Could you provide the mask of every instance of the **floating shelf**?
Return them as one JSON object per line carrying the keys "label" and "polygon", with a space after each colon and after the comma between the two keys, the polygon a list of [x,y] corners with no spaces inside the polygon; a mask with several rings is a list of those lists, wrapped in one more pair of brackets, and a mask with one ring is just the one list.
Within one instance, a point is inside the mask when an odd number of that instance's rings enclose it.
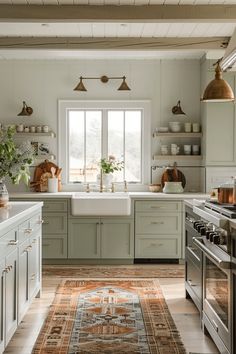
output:
{"label": "floating shelf", "polygon": [[186,161],[195,160],[202,160],[202,156],[200,155],[154,155],[153,158],[153,160],[169,160],[173,161],[178,160],[184,160],[182,161],[188,160]]}
{"label": "floating shelf", "polygon": [[47,160],[52,161],[56,159],[56,156],[53,154],[48,154],[46,155],[39,155],[35,156],[35,161],[39,162],[38,161],[38,160],[42,161]]}
{"label": "floating shelf", "polygon": [[201,138],[202,136],[202,132],[195,133],[193,132],[188,133],[182,132],[177,133],[171,132],[162,133],[160,132],[154,132],[153,135],[153,137],[166,137],[183,138]]}
{"label": "floating shelf", "polygon": [[26,133],[28,132],[23,132],[17,133],[16,132],[15,137],[23,137],[30,136],[28,137],[42,136],[46,136],[54,138],[56,137],[56,133],[52,132],[54,131],[50,131],[46,133],[42,132],[40,133],[36,132],[34,133],[30,132]]}

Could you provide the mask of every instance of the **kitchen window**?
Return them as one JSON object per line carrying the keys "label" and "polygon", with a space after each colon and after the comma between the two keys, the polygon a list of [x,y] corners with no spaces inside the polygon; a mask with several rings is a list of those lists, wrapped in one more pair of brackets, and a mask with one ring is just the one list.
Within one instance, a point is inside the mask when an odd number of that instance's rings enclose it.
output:
{"label": "kitchen window", "polygon": [[150,118],[149,103],[146,101],[106,101],[59,101],[59,163],[62,167],[64,172],[63,179],[63,183],[69,185],[79,183],[96,183],[99,170],[98,163],[102,157],[106,158],[111,155],[115,156],[116,160],[120,161],[124,161],[124,169],[114,173],[114,181],[119,183],[125,180],[129,183],[136,184],[143,184],[148,179],[150,148]]}

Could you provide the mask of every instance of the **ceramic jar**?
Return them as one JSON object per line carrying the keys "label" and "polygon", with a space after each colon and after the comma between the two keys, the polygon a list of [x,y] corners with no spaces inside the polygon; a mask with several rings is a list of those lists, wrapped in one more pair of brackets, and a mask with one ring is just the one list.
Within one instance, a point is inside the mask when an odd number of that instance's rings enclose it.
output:
{"label": "ceramic jar", "polygon": [[165,182],[165,184],[163,190],[164,193],[183,193],[184,191],[183,187],[182,186],[182,182]]}

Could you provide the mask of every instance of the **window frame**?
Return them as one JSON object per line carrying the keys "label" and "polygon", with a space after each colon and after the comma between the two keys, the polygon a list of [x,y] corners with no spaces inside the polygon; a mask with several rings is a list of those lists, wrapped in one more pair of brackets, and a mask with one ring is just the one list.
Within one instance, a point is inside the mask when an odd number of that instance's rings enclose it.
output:
{"label": "window frame", "polygon": [[[141,190],[144,184],[148,184],[150,180],[151,156],[151,116],[150,101],[146,100],[118,100],[120,101],[112,100],[88,100],[84,101],[80,100],[58,100],[58,162],[62,169],[62,180],[63,186],[69,189],[78,190],[85,184],[82,182],[69,182],[69,159],[67,159],[68,153],[68,122],[67,115],[69,110],[136,110],[142,110],[141,123],[141,183],[137,182],[129,183],[129,190]],[[104,151],[104,141],[102,141],[102,151]],[[105,116],[107,118],[107,112]]]}

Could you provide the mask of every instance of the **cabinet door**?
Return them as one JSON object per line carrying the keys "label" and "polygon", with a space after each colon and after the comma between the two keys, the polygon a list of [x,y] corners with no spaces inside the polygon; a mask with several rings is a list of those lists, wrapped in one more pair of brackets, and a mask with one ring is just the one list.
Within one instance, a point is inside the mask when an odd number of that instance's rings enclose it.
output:
{"label": "cabinet door", "polygon": [[61,213],[48,213],[46,216],[44,213],[43,217],[44,221],[43,226],[43,234],[63,234],[67,233],[67,214]]}
{"label": "cabinet door", "polygon": [[235,105],[226,103],[222,103],[220,104],[207,104],[206,113],[206,134],[205,138],[206,154],[206,165],[230,165],[235,164],[236,159],[235,152],[235,138],[236,134],[235,117]]}
{"label": "cabinet door", "polygon": [[134,256],[134,239],[133,224],[132,220],[119,219],[116,218],[112,219],[101,219],[101,257],[109,259],[116,258],[122,259],[133,258]]}
{"label": "cabinet door", "polygon": [[67,233],[66,235],[56,234],[52,234],[48,235],[44,235],[42,242],[42,255],[43,259],[56,259],[67,258]]}
{"label": "cabinet door", "polygon": [[4,350],[5,344],[5,330],[4,326],[5,318],[5,270],[5,262],[4,262],[0,264],[0,352],[1,354]]}
{"label": "cabinet door", "polygon": [[86,259],[95,258],[100,258],[100,219],[82,219],[70,220],[69,226],[68,245],[68,258],[82,258]]}
{"label": "cabinet door", "polygon": [[29,244],[29,240],[26,240],[19,248],[18,253],[19,257],[18,262],[19,269],[18,288],[18,323],[20,322],[25,313],[29,303],[29,299],[28,278],[28,260]]}
{"label": "cabinet door", "polygon": [[17,249],[6,257],[6,266],[10,270],[6,273],[5,278],[6,299],[5,301],[6,305],[5,326],[5,344],[7,345],[17,327]]}
{"label": "cabinet door", "polygon": [[39,235],[34,235],[30,243],[29,254],[29,296],[30,300],[33,296],[35,296],[39,286],[40,282],[40,239]]}

